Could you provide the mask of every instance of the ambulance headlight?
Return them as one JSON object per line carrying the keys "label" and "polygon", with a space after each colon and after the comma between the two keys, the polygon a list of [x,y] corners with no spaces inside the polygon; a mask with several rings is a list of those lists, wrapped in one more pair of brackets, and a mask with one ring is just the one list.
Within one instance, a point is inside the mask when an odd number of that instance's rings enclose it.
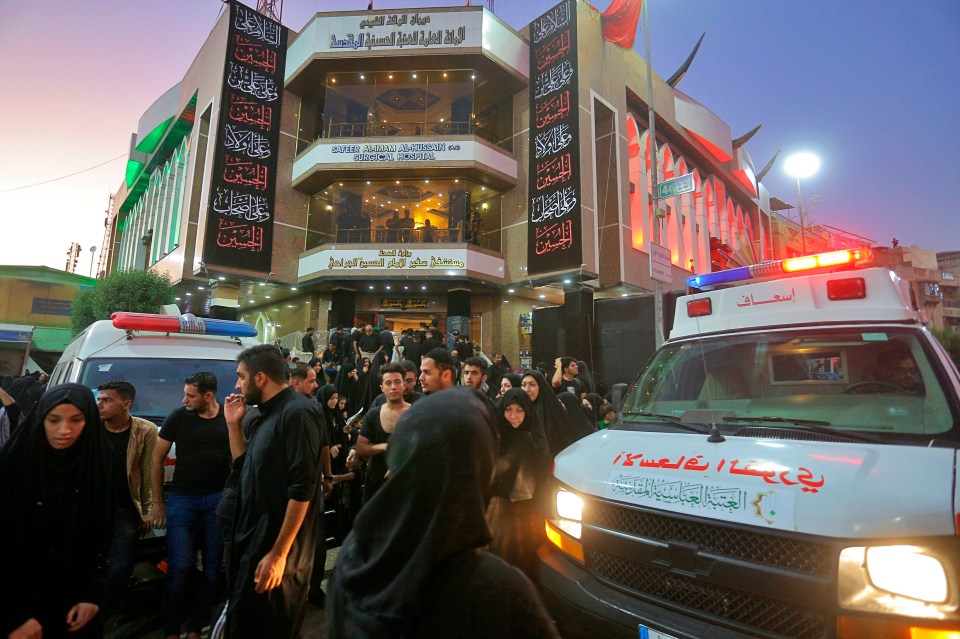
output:
{"label": "ambulance headlight", "polygon": [[850,609],[939,619],[956,618],[958,609],[958,583],[956,574],[948,559],[929,548],[906,545],[858,547],[845,548],[841,551],[839,563],[839,598],[841,606]]}
{"label": "ambulance headlight", "polygon": [[566,490],[561,489],[556,492],[556,508],[559,519],[558,524],[560,528],[575,538],[579,539],[582,532],[582,515],[584,502],[582,498],[575,494]]}

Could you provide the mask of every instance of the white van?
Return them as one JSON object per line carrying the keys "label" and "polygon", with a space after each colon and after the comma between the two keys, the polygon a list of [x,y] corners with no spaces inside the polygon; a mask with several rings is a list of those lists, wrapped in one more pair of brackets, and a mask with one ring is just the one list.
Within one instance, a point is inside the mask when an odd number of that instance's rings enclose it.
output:
{"label": "white van", "polygon": [[627,394],[617,423],[574,444],[557,456],[550,496],[555,510],[546,523],[549,543],[541,547],[541,588],[566,637],[577,637],[576,623],[588,619],[584,636],[674,639],[784,637],[794,639],[910,638],[943,639],[960,637],[960,375],[943,348],[926,329],[908,285],[887,269],[868,267],[869,250],[830,253],[691,277],[687,284],[699,292],[679,298],[671,338],[655,353]]}
{"label": "white van", "polygon": [[[236,357],[245,348],[258,345],[256,329],[250,323],[196,318],[191,315],[176,316],[133,313],[113,313],[113,319],[94,322],[74,338],[63,353],[50,377],[49,387],[74,381],[92,389],[109,380],[122,380],[133,384],[137,392],[131,411],[135,415],[161,425],[170,412],[182,405],[184,380],[196,372],[211,371],[218,379],[218,398],[222,399],[233,391],[236,381]],[[172,467],[167,466],[167,481],[171,479]]]}

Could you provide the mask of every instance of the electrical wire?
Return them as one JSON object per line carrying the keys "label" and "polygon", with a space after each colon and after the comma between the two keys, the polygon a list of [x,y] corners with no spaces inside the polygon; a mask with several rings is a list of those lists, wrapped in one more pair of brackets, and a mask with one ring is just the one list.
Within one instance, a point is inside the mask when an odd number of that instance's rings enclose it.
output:
{"label": "electrical wire", "polygon": [[121,159],[127,155],[126,152],[111,159],[101,163],[70,174],[54,178],[31,184],[8,188],[4,189],[0,189],[0,193],[4,193],[31,188],[66,179],[95,169],[111,163],[117,160]]}

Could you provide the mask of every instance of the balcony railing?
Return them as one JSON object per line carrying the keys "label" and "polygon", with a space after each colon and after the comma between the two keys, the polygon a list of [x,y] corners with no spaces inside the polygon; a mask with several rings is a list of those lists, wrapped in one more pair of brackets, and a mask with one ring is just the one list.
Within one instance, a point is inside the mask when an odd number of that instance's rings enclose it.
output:
{"label": "balcony railing", "polygon": [[375,228],[371,229],[337,228],[335,236],[337,244],[352,243],[372,244],[389,243],[471,243],[488,247],[482,230],[472,233],[470,228],[463,230],[459,228],[448,229],[436,227],[427,228],[422,227],[413,229],[397,229]]}
{"label": "balcony railing", "polygon": [[511,152],[512,138],[508,136],[505,140],[497,140],[494,132],[473,122],[389,122],[377,123],[367,122],[359,123],[337,122],[331,120],[328,124],[326,137],[333,138],[381,137],[404,136],[426,136],[475,135]]}

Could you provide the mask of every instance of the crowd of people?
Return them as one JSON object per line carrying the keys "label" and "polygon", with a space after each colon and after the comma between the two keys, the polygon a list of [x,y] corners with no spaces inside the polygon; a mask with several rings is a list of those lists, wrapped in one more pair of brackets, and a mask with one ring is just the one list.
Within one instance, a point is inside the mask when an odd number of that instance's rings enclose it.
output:
{"label": "crowd of people", "polygon": [[[550,508],[545,483],[553,456],[573,442],[607,425],[614,415],[582,361],[558,357],[555,371],[514,369],[502,353],[489,358],[465,336],[454,333],[447,338],[435,324],[394,333],[369,326],[332,329],[323,341],[309,328],[301,346],[314,356],[302,364],[271,344],[247,348],[237,358],[237,380],[218,380],[212,373],[198,372],[185,379],[183,402],[158,426],[129,413],[138,389],[120,378],[100,385],[97,391],[66,383],[29,395],[20,388],[0,392],[9,437],[0,450],[0,514],[18,526],[0,526],[0,545],[17,551],[0,553],[0,637],[101,636],[105,617],[115,610],[129,584],[138,538],[151,529],[166,529],[166,572],[161,606],[165,637],[197,638],[208,625],[216,637],[298,637],[307,601],[326,607],[327,637],[441,636],[453,630],[471,636],[554,637],[556,632],[536,593],[536,550],[544,536],[543,520]],[[325,597],[322,589],[327,537],[343,544]],[[196,595],[187,606],[183,592],[200,556]],[[165,487],[166,459],[175,445],[176,462],[171,483]],[[477,617],[467,620],[457,602],[469,599]],[[324,527],[324,510],[333,510],[332,529]]]}

